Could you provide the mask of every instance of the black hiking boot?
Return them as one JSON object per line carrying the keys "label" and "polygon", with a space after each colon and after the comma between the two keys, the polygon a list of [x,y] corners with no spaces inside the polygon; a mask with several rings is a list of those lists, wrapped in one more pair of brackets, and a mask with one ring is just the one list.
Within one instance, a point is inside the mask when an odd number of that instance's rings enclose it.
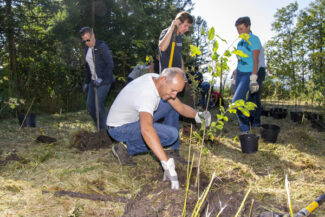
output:
{"label": "black hiking boot", "polygon": [[191,161],[188,161],[183,158],[179,153],[179,150],[177,149],[167,149],[166,151],[165,149],[166,155],[167,153],[168,158],[172,158],[176,161],[183,164],[191,164]]}
{"label": "black hiking boot", "polygon": [[131,166],[135,166],[137,164],[131,159],[133,158],[129,155],[125,144],[121,142],[117,143],[118,144],[113,145],[112,150],[114,155],[118,160],[121,165]]}

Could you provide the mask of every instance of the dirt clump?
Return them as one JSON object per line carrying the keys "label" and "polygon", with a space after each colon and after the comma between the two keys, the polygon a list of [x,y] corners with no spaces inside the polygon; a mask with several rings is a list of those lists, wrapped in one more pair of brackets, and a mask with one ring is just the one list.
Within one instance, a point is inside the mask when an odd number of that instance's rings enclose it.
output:
{"label": "dirt clump", "polygon": [[103,148],[110,148],[112,145],[112,141],[108,134],[107,130],[102,130],[98,132],[92,132],[82,131],[74,134],[71,139],[71,146],[81,151],[93,150],[97,150]]}
{"label": "dirt clump", "polygon": [[16,151],[15,149],[7,156],[6,156],[4,160],[0,160],[0,166],[4,166],[8,164],[9,162],[14,161],[21,161],[21,160],[17,154],[16,155]]}
{"label": "dirt clump", "polygon": [[57,142],[57,138],[56,140],[55,138],[43,135],[41,135],[37,137],[36,141],[42,143],[52,143]]}
{"label": "dirt clump", "polygon": [[[142,191],[133,199],[130,199],[125,208],[123,217],[145,217],[160,216],[181,216],[183,211],[185,190],[183,187],[179,190],[170,190],[170,182],[158,182],[155,186],[151,187],[147,186],[144,186]],[[191,190],[187,200],[189,205],[186,212],[188,217],[194,207],[192,205],[197,198],[195,194]]]}

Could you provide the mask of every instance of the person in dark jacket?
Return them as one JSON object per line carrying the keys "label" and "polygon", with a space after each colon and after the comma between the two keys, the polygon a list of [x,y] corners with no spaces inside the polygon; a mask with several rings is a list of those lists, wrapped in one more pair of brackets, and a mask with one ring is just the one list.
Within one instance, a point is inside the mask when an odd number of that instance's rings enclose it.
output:
{"label": "person in dark jacket", "polygon": [[99,119],[99,126],[100,130],[106,130],[106,116],[105,105],[104,105],[106,97],[110,89],[111,85],[114,81],[113,69],[114,65],[111,52],[108,46],[102,41],[96,39],[93,29],[89,27],[83,27],[80,31],[80,35],[82,40],[85,44],[84,54],[86,70],[85,73],[85,78],[83,87],[83,91],[87,94],[87,100],[86,102],[87,108],[96,125],[97,125],[96,111],[95,94],[95,87],[97,90],[98,103]]}

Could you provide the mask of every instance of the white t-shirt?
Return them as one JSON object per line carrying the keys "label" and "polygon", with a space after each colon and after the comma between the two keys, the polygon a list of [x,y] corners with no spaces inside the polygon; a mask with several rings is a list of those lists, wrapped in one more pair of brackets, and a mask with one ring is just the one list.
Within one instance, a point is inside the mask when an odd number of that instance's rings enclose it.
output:
{"label": "white t-shirt", "polygon": [[94,66],[95,68],[94,64],[92,52],[92,48],[88,48],[88,50],[86,56],[86,60],[89,66],[92,76],[91,78],[92,80],[96,80],[97,78],[96,76]]}
{"label": "white t-shirt", "polygon": [[158,107],[160,101],[160,97],[152,78],[155,77],[159,77],[159,75],[155,73],[148,73],[130,82],[127,86],[123,88],[116,98],[111,107],[108,114],[106,123],[108,126],[117,127],[126,124],[135,122],[139,120],[139,112],[148,112],[153,116],[154,111],[156,111]]}

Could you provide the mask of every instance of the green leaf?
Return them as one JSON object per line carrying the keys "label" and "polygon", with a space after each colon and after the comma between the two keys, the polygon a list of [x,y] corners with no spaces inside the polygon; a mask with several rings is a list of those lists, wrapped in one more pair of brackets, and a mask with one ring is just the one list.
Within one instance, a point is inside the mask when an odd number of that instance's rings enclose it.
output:
{"label": "green leaf", "polygon": [[118,77],[117,78],[118,81],[126,82],[126,78],[122,76]]}
{"label": "green leaf", "polygon": [[217,61],[218,61],[218,59],[219,55],[216,53],[215,53],[211,55],[212,60]]}
{"label": "green leaf", "polygon": [[203,120],[201,124],[200,132],[201,131],[203,131],[205,127],[205,120]]}
{"label": "green leaf", "polygon": [[218,41],[214,41],[213,46],[213,50],[214,54],[218,49],[219,47],[219,45]]}
{"label": "green leaf", "polygon": [[212,128],[216,126],[216,122],[213,121],[210,126]]}
{"label": "green leaf", "polygon": [[229,109],[229,113],[234,114],[238,113],[237,112],[237,110],[235,109]]}
{"label": "green leaf", "polygon": [[193,133],[194,138],[199,139],[197,140],[202,140],[202,138],[195,130]]}
{"label": "green leaf", "polygon": [[220,77],[221,73],[220,70],[214,73],[212,73],[212,76],[216,78],[219,77]]}
{"label": "green leaf", "polygon": [[208,133],[208,136],[210,141],[214,141],[214,134],[212,133]]}
{"label": "green leaf", "polygon": [[213,68],[211,67],[213,66],[209,65],[208,70],[208,72],[211,72]]}
{"label": "green leaf", "polygon": [[237,100],[235,102],[236,107],[237,106],[244,106],[245,105],[245,101],[241,99]]}
{"label": "green leaf", "polygon": [[242,58],[246,58],[249,56],[242,51],[240,50],[235,50],[233,51],[232,52],[232,53]]}
{"label": "green leaf", "polygon": [[219,126],[220,125],[224,125],[224,122],[222,121],[218,121]]}
{"label": "green leaf", "polygon": [[206,154],[209,150],[208,148],[204,147],[203,146],[202,153]]}
{"label": "green leaf", "polygon": [[246,106],[247,106],[255,108],[258,106],[254,103],[249,101],[247,103],[246,101]]}
{"label": "green leaf", "polygon": [[223,114],[217,114],[217,118],[218,120],[222,120],[223,118]]}
{"label": "green leaf", "polygon": [[229,120],[227,116],[225,116],[223,117],[224,121],[228,122],[228,120]]}
{"label": "green leaf", "polygon": [[223,69],[219,66],[221,65],[217,65],[216,67],[217,73],[218,71],[220,75],[221,73],[221,69]]}
{"label": "green leaf", "polygon": [[213,26],[208,32],[208,40],[211,41],[213,40],[215,35],[215,30]]}
{"label": "green leaf", "polygon": [[244,107],[248,110],[250,111],[255,110],[255,109],[257,106],[257,105],[251,102],[247,102]]}
{"label": "green leaf", "polygon": [[201,29],[201,35],[205,35],[205,30],[202,24]]}
{"label": "green leaf", "polygon": [[249,110],[245,109],[247,108],[242,107],[238,107],[238,108],[242,113],[244,116],[249,117],[250,117],[250,113]]}
{"label": "green leaf", "polygon": [[191,58],[192,57],[194,57],[196,55],[201,55],[200,47],[196,47],[195,45],[190,45]]}
{"label": "green leaf", "polygon": [[231,56],[231,54],[229,50],[226,50],[224,54],[224,56],[229,57]]}
{"label": "green leaf", "polygon": [[217,125],[217,127],[215,127],[219,130],[222,130],[223,129],[223,125]]}
{"label": "green leaf", "polygon": [[243,33],[239,35],[239,39],[240,38],[244,40],[248,43],[250,44],[248,45],[251,45],[251,41],[250,43],[249,39],[250,38],[249,34],[245,33]]}

